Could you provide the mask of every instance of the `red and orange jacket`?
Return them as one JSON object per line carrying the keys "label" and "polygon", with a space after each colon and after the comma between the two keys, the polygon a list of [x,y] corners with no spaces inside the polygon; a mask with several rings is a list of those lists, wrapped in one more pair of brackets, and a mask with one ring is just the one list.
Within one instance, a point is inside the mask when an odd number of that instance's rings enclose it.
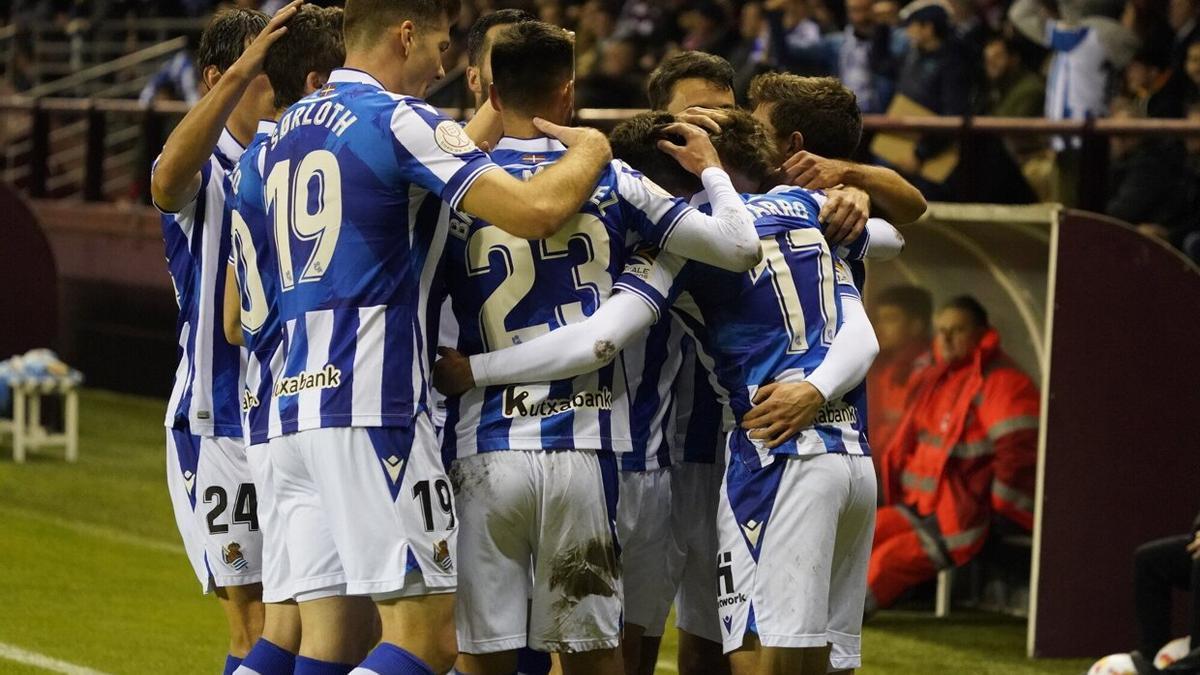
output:
{"label": "red and orange jacket", "polygon": [[936,364],[923,374],[914,396],[915,403],[901,423],[883,458],[884,503],[909,506],[922,518],[933,517],[955,564],[963,564],[982,548],[994,512],[1008,518],[1028,529],[1032,529],[1040,399],[1036,386],[1000,348],[998,333],[990,328],[968,362],[954,365],[945,363],[935,349]]}
{"label": "red and orange jacket", "polygon": [[920,341],[896,350],[894,354],[880,355],[870,369],[867,376],[869,435],[871,447],[881,450],[878,454],[882,455],[911,405],[916,388],[925,370],[933,365],[933,358],[926,341]]}

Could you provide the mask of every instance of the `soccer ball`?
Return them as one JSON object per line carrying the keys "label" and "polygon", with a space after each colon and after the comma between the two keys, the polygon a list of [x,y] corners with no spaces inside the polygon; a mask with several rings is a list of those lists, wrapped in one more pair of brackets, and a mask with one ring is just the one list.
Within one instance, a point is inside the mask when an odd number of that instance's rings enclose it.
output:
{"label": "soccer ball", "polygon": [[1182,637],[1173,640],[1160,649],[1153,661],[1155,667],[1159,669],[1164,669],[1190,652],[1190,637]]}
{"label": "soccer ball", "polygon": [[1128,653],[1120,653],[1106,656],[1097,661],[1088,671],[1088,675],[1137,675],[1137,671],[1132,659]]}

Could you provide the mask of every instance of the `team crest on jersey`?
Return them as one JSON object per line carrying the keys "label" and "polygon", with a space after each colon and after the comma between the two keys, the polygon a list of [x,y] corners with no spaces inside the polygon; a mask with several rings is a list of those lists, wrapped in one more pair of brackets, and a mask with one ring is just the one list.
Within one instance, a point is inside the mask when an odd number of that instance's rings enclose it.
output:
{"label": "team crest on jersey", "polygon": [[647,177],[645,175],[641,176],[641,181],[648,191],[656,195],[669,199],[673,199],[674,196],[663,188]]}
{"label": "team crest on jersey", "polygon": [[434,561],[440,569],[448,573],[454,571],[454,564],[449,549],[447,541],[443,539],[435,543],[434,548]]}
{"label": "team crest on jersey", "polygon": [[503,414],[505,418],[524,417],[549,417],[562,413],[581,409],[604,410],[612,410],[613,395],[611,389],[604,387],[597,391],[578,392],[569,398],[547,399],[548,388],[542,387],[538,389],[519,386],[510,386],[505,388],[503,396]]}
{"label": "team crest on jersey", "polygon": [[470,152],[476,149],[474,142],[469,138],[461,126],[455,122],[447,120],[438,124],[434,131],[435,141],[439,148],[450,154],[459,155]]}
{"label": "team crest on jersey", "polygon": [[232,542],[222,548],[222,553],[225,564],[237,571],[241,571],[247,568],[248,564],[241,550],[240,545],[236,542]]}
{"label": "team crest on jersey", "polygon": [[853,282],[851,273],[845,262],[840,259],[835,259],[834,269],[836,282],[840,284],[852,284]]}

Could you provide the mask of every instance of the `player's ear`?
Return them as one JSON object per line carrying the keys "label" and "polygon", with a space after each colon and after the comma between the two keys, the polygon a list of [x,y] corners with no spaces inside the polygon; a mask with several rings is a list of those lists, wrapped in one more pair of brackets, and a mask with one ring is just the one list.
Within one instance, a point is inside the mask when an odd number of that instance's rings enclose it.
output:
{"label": "player's ear", "polygon": [[803,133],[796,131],[790,135],[788,153],[793,154],[804,150],[804,142]]}
{"label": "player's ear", "polygon": [[220,70],[214,65],[209,65],[204,68],[202,75],[202,81],[207,90],[211,90],[219,80],[222,74]]}
{"label": "player's ear", "polygon": [[502,104],[498,90],[493,82],[489,86],[488,97],[493,107],[498,113],[502,111]]}
{"label": "player's ear", "polygon": [[399,25],[396,33],[398,40],[400,53],[406,58],[410,57],[415,39],[415,26],[411,20],[406,20]]}
{"label": "player's ear", "polygon": [[304,94],[306,96],[320,89],[325,85],[328,78],[327,74],[319,73],[315,71],[310,71],[306,76]]}
{"label": "player's ear", "polygon": [[570,123],[573,117],[574,109],[574,80],[569,80],[563,87],[560,97],[561,112],[564,123]]}
{"label": "player's ear", "polygon": [[467,81],[469,89],[474,94],[479,95],[483,94],[481,86],[479,68],[475,66],[468,66],[466,73]]}

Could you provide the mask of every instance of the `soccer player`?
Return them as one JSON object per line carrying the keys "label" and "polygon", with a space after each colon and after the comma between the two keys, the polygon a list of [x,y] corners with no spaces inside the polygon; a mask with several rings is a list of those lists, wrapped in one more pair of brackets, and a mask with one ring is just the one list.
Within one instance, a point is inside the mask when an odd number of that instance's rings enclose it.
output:
{"label": "soccer player", "polygon": [[[457,616],[464,671],[479,674],[512,672],[515,649],[523,645],[560,654],[565,673],[619,670],[620,583],[610,523],[615,471],[613,453],[626,451],[631,444],[627,387],[622,369],[609,368],[580,378],[528,378],[518,386],[481,390],[449,401],[443,450],[458,455],[451,471],[461,512],[460,563],[462,572]],[[594,186],[590,201],[559,234],[542,242],[526,242],[508,235],[484,220],[448,215],[450,233],[445,274],[460,327],[459,348],[469,351],[497,349],[582,320],[604,299],[623,264],[628,238],[634,234],[690,256],[733,269],[748,269],[759,256],[749,215],[723,171],[703,130],[679,123],[685,144],[671,150],[715,191],[715,216],[706,216],[666,194],[625,165],[614,162]],[[492,104],[500,112],[505,133],[492,156],[515,176],[535,177],[561,163],[563,145],[541,134],[533,122],[536,117],[565,122],[573,112],[573,41],[567,31],[541,23],[519,23],[499,34],[491,50]],[[532,612],[525,610],[533,564]]]}
{"label": "soccer player", "polygon": [[[226,337],[231,343],[244,345],[248,352],[242,399],[243,420],[247,459],[256,488],[259,524],[263,533],[263,596],[265,619],[262,635],[235,675],[291,675],[301,641],[299,610],[285,585],[287,561],[284,537],[276,507],[267,450],[271,389],[283,363],[282,334],[276,303],[279,291],[278,263],[269,244],[273,234],[265,203],[262,171],[267,143],[280,115],[293,103],[323,86],[331,71],[342,64],[346,55],[342,39],[342,9],[326,9],[304,5],[289,22],[287,33],[268,50],[263,67],[274,92],[275,115],[259,122],[258,130],[230,177],[232,254],[227,274],[225,322]],[[360,656],[364,658],[377,637],[374,605],[364,599],[358,616],[346,627],[361,636]]]}
{"label": "soccer player", "polygon": [[445,238],[416,213],[433,202],[428,194],[485,219],[517,237],[551,237],[593,192],[597,177],[612,155],[601,133],[537,122],[571,148],[557,165],[524,182],[496,169],[461,127],[418,98],[443,73],[441,61],[459,5],[451,0],[347,0],[344,15],[346,67],[333,71],[326,86],[286,110],[268,144],[263,169],[266,205],[274,226],[273,250],[280,270],[279,319],[284,326],[285,366],[274,387],[268,452],[288,554],[288,583],[299,604],[303,632],[296,674],[349,672],[357,639],[342,626],[354,596],[369,596],[376,602],[382,625],[382,642],[359,667],[359,673],[422,673],[447,671],[456,658],[453,617],[458,521],[428,412],[426,337],[432,267]]}
{"label": "soccer player", "polygon": [[228,173],[255,132],[257,120],[270,114],[272,93],[268,80],[261,73],[263,59],[270,45],[282,36],[284,23],[297,11],[294,2],[270,20],[258,11],[238,9],[218,13],[203,33],[197,58],[206,94],[172,132],[153,168],[150,187],[154,203],[161,213],[168,266],[180,310],[177,328],[179,364],[165,422],[167,429],[167,479],[176,519],[189,560],[205,592],[214,591],[227,617],[231,644],[225,670],[231,673],[261,634],[263,618],[261,599],[261,535],[257,524],[255,488],[246,461],[239,410],[240,352],[223,338],[223,305],[226,261],[229,255]]}
{"label": "soccer player", "polygon": [[[857,668],[859,631],[874,500],[874,474],[869,461],[822,459],[827,454],[868,454],[863,426],[863,378],[878,347],[844,263],[831,254],[816,221],[817,202],[802,189],[780,188],[749,199],[767,255],[757,268],[741,278],[665,255],[636,255],[616,287],[619,292],[586,321],[521,345],[467,359],[449,352],[438,364],[435,379],[450,390],[465,386],[491,386],[521,379],[536,371],[558,377],[597,368],[654,322],[686,284],[698,307],[675,310],[713,352],[717,371],[744,428],[731,436],[729,465],[721,510],[721,603],[726,651],[741,647],[745,632],[757,632],[768,645],[760,648],[756,641],[733,657],[737,672],[799,672],[806,658],[811,672],[824,672],[828,661],[827,642],[835,645],[833,669]],[[614,151],[633,155],[670,189],[695,193],[696,182],[646,151],[657,134],[654,115],[642,115],[613,130]],[[734,114],[730,121],[757,131],[740,134],[727,127],[719,137],[723,156],[746,168],[745,158],[764,146],[765,130],[746,115]],[[798,380],[803,418],[779,420],[760,428],[785,380]],[[830,102],[843,114],[858,113],[852,94]],[[842,153],[852,151],[859,135],[844,135]],[[774,457],[797,457],[795,465]]]}

